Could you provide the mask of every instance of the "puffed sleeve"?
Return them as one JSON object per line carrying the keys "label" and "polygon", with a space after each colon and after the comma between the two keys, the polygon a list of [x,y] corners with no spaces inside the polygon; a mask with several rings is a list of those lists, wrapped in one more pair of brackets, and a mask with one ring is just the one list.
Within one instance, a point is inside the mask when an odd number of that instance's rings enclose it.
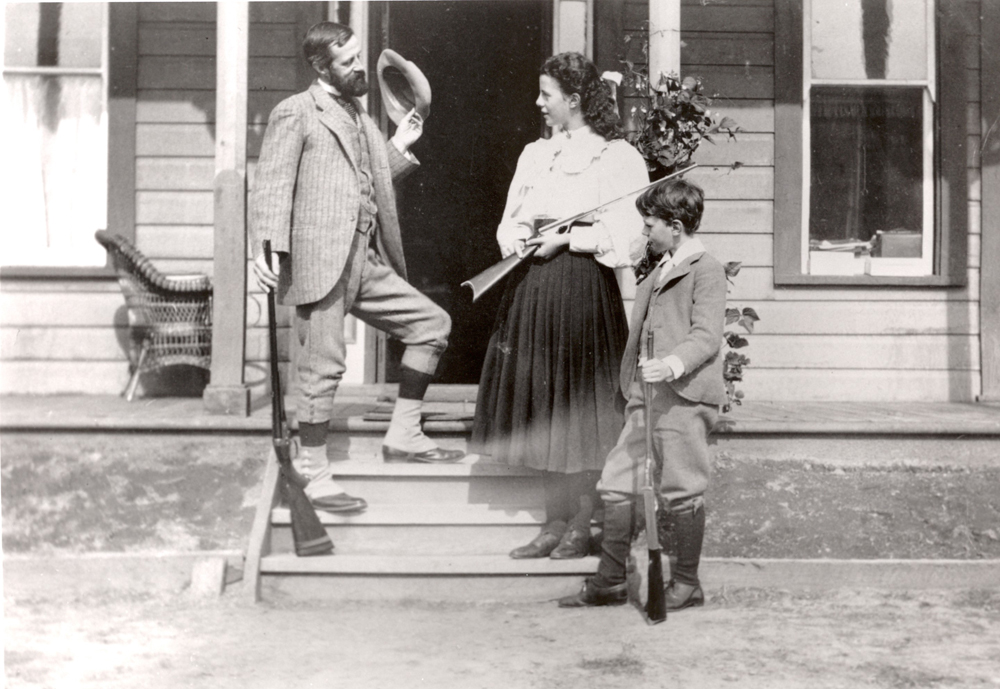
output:
{"label": "puffed sleeve", "polygon": [[[642,218],[635,206],[635,195],[631,195],[597,212],[593,226],[574,226],[571,232],[570,251],[594,254],[596,260],[605,265],[614,268],[626,267],[632,264],[631,252],[642,242]],[[599,180],[600,197],[596,203],[605,203],[649,184],[648,173],[643,159],[636,149],[622,139],[610,144],[605,150],[599,162]]]}
{"label": "puffed sleeve", "polygon": [[532,234],[531,219],[522,212],[525,198],[530,189],[537,162],[540,146],[535,142],[526,146],[520,156],[510,185],[502,218],[497,230],[497,239],[503,258],[515,252],[514,246],[517,240],[527,240]]}

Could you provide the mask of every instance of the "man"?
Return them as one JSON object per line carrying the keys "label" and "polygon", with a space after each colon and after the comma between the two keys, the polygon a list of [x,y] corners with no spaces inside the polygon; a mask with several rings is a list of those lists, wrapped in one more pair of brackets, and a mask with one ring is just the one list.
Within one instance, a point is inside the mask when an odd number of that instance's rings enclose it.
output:
{"label": "man", "polygon": [[[408,149],[422,135],[422,120],[414,109],[405,117],[388,145],[357,99],[369,90],[359,42],[349,27],[324,21],[308,29],[302,51],[319,77],[308,90],[280,102],[271,112],[249,198],[249,229],[255,252],[254,274],[262,289],[276,289],[281,304],[295,306],[293,332],[298,341],[296,401],[301,450],[294,467],[310,480],[306,492],[318,508],[336,512],[363,510],[365,500],[349,495],[334,482],[326,455],[326,433],[333,411],[333,399],[345,369],[344,317],[349,313],[405,343],[399,393],[382,451],[385,462],[455,462],[465,453],[441,449],[421,432],[420,419],[422,400],[447,342],[451,324],[448,314],[407,283],[393,184],[419,165]],[[277,261],[268,266],[261,251],[263,239],[270,239]]]}

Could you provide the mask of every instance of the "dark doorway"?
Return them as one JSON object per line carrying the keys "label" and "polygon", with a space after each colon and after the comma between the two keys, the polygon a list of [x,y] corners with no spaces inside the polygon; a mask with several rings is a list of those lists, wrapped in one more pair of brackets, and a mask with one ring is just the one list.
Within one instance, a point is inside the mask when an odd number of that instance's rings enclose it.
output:
{"label": "dark doorway", "polygon": [[[470,291],[459,284],[501,259],[495,235],[519,154],[525,145],[540,136],[541,119],[534,104],[538,87],[538,69],[549,51],[551,3],[544,0],[506,0],[501,2],[389,2],[380,7],[385,14],[377,20],[384,46],[391,48],[423,70],[432,88],[432,107],[423,135],[413,149],[422,167],[399,185],[397,194],[409,281],[449,312],[454,322],[449,349],[441,362],[437,383],[477,384],[499,300],[499,287],[472,305]],[[391,342],[385,350],[384,381],[394,382],[402,348]]]}

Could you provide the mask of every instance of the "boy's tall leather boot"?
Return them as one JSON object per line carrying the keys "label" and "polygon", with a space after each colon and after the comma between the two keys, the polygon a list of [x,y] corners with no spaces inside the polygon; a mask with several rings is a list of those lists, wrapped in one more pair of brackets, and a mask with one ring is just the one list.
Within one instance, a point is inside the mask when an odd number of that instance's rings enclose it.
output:
{"label": "boy's tall leather boot", "polygon": [[704,595],[698,576],[698,571],[703,543],[705,527],[705,511],[703,501],[695,500],[671,508],[671,520],[670,541],[671,548],[676,554],[676,563],[671,556],[671,579],[666,588],[666,608],[668,612],[704,605]]}
{"label": "boy's tall leather boot", "polygon": [[620,501],[605,502],[605,516],[601,558],[596,575],[587,579],[579,593],[559,599],[558,603],[559,607],[585,607],[609,605],[620,605],[627,602],[626,565],[630,550],[633,527],[633,501],[628,499]]}

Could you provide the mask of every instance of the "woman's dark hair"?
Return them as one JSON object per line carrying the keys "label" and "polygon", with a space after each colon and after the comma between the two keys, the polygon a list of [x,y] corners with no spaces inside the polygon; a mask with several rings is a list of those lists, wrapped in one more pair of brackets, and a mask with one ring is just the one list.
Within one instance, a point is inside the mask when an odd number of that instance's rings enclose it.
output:
{"label": "woman's dark hair", "polygon": [[329,68],[332,62],[332,57],[330,53],[330,46],[342,47],[354,34],[353,30],[348,26],[332,22],[319,22],[308,29],[303,41],[303,52],[307,61],[316,68],[320,70],[325,70]]}
{"label": "woman's dark hair", "polygon": [[557,82],[565,95],[579,94],[584,121],[597,133],[609,141],[623,138],[624,134],[620,119],[612,97],[610,87],[600,76],[595,65],[579,52],[564,52],[546,59],[539,73],[548,76]]}
{"label": "woman's dark hair", "polygon": [[704,205],[704,193],[698,185],[683,179],[666,180],[648,189],[636,199],[636,207],[643,216],[660,218],[668,222],[676,219],[681,221],[687,234],[693,234],[700,226]]}

